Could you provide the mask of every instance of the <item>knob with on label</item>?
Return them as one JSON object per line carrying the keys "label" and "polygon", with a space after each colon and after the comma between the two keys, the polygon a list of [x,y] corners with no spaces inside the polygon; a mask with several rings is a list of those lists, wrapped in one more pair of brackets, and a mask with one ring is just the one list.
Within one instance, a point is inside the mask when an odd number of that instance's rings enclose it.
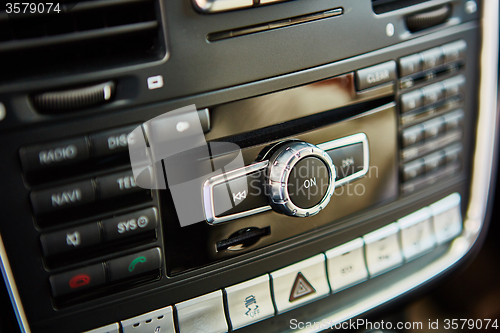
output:
{"label": "knob with on label", "polygon": [[269,161],[267,187],[271,206],[275,211],[289,216],[304,217],[315,215],[325,208],[334,192],[336,174],[334,165],[329,155],[325,152],[316,146],[305,142],[295,141],[283,144],[274,152]]}

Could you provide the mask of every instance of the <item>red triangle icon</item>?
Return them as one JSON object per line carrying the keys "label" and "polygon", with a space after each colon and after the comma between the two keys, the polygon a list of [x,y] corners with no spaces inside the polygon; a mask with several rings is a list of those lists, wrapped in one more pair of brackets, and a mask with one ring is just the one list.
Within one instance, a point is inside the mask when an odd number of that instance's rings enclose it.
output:
{"label": "red triangle icon", "polygon": [[315,288],[314,288],[304,276],[301,272],[298,272],[298,273],[295,280],[290,294],[289,301],[291,302],[295,300],[311,294],[316,292]]}

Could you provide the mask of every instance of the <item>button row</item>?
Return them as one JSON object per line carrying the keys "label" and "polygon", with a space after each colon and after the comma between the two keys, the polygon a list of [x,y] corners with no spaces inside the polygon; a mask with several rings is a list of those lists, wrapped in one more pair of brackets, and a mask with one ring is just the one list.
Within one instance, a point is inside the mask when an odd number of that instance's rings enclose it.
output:
{"label": "button row", "polygon": [[400,72],[400,76],[403,77],[421,72],[422,71],[433,69],[442,65],[464,59],[467,47],[466,41],[462,40],[458,41],[424,51],[420,53],[410,55],[404,57],[399,60]]}
{"label": "button row", "polygon": [[129,135],[138,125],[133,125],[86,136],[74,138],[61,141],[20,148],[20,156],[24,172],[38,171],[58,167],[73,165],[89,160],[91,158],[101,158],[128,151],[128,143],[127,139]]}
{"label": "button row", "polygon": [[58,297],[70,294],[76,292],[101,287],[108,283],[129,279],[148,272],[159,270],[162,262],[160,248],[153,248],[151,249],[105,262],[87,266],[82,268],[50,276],[49,279],[53,296]]}
{"label": "button row", "polygon": [[[137,186],[131,169],[127,171],[105,176],[99,176],[94,179],[73,183],[58,187],[35,191],[31,192],[30,197],[35,215],[39,215],[56,212],[65,209],[72,208],[92,203],[99,200],[106,200],[121,197],[127,195],[147,191]],[[152,174],[148,168],[149,173],[144,173],[140,176],[152,178]]]}
{"label": "button row", "polygon": [[[322,298],[389,271],[430,251],[438,244],[444,244],[459,235],[462,229],[460,196],[457,192],[427,207],[423,208],[384,227],[318,255],[265,275],[225,288],[229,322],[234,330],[241,328],[316,300]],[[229,326],[226,320],[224,298],[221,289],[207,294],[176,304],[179,333],[194,332],[228,332]],[[148,314],[121,321],[124,332],[130,332],[129,327],[133,326],[139,328],[133,332],[149,332],[143,323],[145,319],[154,321],[156,314]],[[164,311],[166,320],[161,328],[168,332],[175,332],[171,306],[157,311]]]}
{"label": "button row", "polygon": [[42,234],[40,238],[44,256],[50,256],[70,252],[77,250],[90,248],[107,242],[139,236],[145,233],[154,231],[157,227],[158,221],[156,208],[149,208],[143,210],[102,220],[101,222],[94,222],[54,232]]}
{"label": "button row", "polygon": [[450,165],[456,163],[461,159],[462,153],[462,144],[458,143],[436,152],[428,155],[424,157],[403,165],[403,178],[404,182],[412,180],[422,175],[431,173],[435,171],[439,168],[445,165]]}
{"label": "button row", "polygon": [[446,114],[440,117],[434,118],[417,125],[404,129],[402,133],[402,147],[405,148],[429,139],[433,139],[446,132],[447,131],[452,131],[462,127],[464,116],[464,111],[461,109]]}
{"label": "button row", "polygon": [[427,106],[441,101],[447,98],[455,96],[462,96],[463,98],[465,87],[465,75],[460,75],[443,81],[426,86],[424,88],[415,90],[404,94],[401,97],[401,112],[404,113],[418,109],[423,106]]}

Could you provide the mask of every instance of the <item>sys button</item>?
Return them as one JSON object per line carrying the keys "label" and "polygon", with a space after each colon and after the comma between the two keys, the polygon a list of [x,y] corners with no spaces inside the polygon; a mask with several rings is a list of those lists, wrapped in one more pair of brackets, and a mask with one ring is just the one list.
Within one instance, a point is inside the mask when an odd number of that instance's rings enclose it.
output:
{"label": "sys button", "polygon": [[104,236],[105,241],[111,241],[129,237],[138,236],[157,229],[157,213],[155,208],[149,208],[143,210],[103,220]]}

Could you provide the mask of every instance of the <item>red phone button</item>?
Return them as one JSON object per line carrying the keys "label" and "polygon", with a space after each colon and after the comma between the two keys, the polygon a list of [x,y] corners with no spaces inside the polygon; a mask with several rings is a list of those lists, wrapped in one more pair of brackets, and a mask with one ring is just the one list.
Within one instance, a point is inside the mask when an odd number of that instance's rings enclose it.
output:
{"label": "red phone button", "polygon": [[106,283],[106,276],[104,266],[102,263],[82,267],[78,269],[57,274],[50,276],[49,279],[52,291],[52,295],[55,297],[60,297],[69,294],[85,290],[102,286]]}
{"label": "red phone button", "polygon": [[89,275],[83,274],[79,274],[70,279],[69,284],[70,288],[74,289],[87,285],[91,282],[91,278]]}

